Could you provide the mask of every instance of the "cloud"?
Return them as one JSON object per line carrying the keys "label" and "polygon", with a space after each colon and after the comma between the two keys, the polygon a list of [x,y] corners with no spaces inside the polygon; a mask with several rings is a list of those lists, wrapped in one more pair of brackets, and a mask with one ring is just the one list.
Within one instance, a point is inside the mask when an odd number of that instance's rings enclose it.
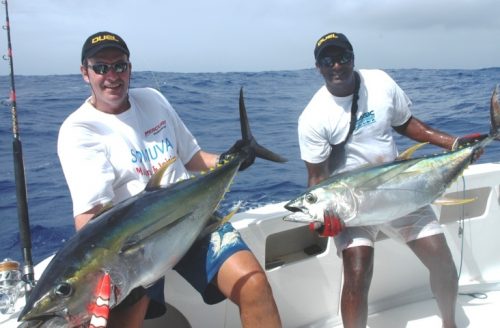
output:
{"label": "cloud", "polygon": [[[34,1],[11,1],[9,5],[16,70],[19,74],[78,74],[79,58],[82,44],[87,36],[99,30],[110,30],[123,36],[131,48],[134,69],[183,72],[256,71],[310,68],[314,66],[312,51],[317,38],[329,31],[338,31],[346,33],[355,47],[358,67],[401,68],[475,68],[500,66],[498,55],[500,43],[496,42],[500,33],[500,21],[497,17],[500,7],[500,1],[494,0],[312,0],[214,0],[210,1],[100,0],[73,1],[69,0],[38,0]],[[6,68],[0,66],[0,74],[6,74]],[[4,35],[0,35],[0,44],[4,44]]]}

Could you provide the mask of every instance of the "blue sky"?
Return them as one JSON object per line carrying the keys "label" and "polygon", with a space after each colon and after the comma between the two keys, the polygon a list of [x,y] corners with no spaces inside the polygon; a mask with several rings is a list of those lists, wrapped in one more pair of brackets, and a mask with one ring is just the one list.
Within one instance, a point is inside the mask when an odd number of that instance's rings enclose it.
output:
{"label": "blue sky", "polygon": [[[203,1],[181,0],[9,0],[9,10],[15,70],[16,74],[62,74],[79,73],[79,62],[81,47],[86,37],[99,30],[109,30],[122,36],[129,46],[134,70],[150,70],[168,72],[212,72],[280,70],[310,68],[314,66],[313,49],[315,41],[323,34],[333,31],[346,33],[355,48],[357,68],[459,68],[466,69],[492,67],[500,67],[500,1],[496,0],[209,0]],[[6,33],[2,29],[0,37],[0,51],[7,54]],[[0,65],[0,75],[8,74],[8,64]],[[4,8],[1,7],[0,21],[5,21]]]}

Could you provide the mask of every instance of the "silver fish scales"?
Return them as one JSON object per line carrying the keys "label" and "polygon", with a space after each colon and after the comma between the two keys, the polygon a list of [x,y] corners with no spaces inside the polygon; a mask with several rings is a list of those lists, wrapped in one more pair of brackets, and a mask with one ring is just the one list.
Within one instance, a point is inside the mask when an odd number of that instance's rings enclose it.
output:
{"label": "silver fish scales", "polygon": [[497,85],[491,98],[490,114],[491,122],[489,136],[476,143],[467,145],[456,150],[434,155],[396,161],[380,165],[363,167],[350,171],[334,175],[323,181],[287,203],[284,207],[292,212],[283,218],[288,221],[305,222],[323,221],[324,211],[328,209],[341,219],[346,226],[373,225],[390,221],[410,213],[421,207],[437,201],[444,205],[448,205],[467,202],[472,200],[437,200],[450,184],[456,180],[474,159],[476,154],[494,139],[498,140],[500,133],[500,107],[498,99],[499,88]]}

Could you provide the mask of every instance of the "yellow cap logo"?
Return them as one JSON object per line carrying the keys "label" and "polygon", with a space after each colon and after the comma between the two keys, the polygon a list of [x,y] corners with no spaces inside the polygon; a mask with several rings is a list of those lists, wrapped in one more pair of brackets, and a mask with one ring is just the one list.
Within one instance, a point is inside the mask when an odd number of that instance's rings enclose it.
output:
{"label": "yellow cap logo", "polygon": [[337,39],[338,37],[335,33],[331,33],[321,38],[317,43],[317,47],[319,47],[325,42],[328,40],[333,39]]}
{"label": "yellow cap logo", "polygon": [[109,35],[103,35],[97,36],[92,39],[91,43],[94,44],[104,41],[112,41],[119,42],[119,40],[113,35]]}

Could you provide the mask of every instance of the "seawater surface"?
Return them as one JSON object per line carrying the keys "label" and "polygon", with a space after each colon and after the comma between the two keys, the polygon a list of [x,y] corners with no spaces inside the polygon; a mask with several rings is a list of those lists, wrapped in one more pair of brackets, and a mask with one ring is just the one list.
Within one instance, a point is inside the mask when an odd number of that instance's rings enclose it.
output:
{"label": "seawater surface", "polygon": [[[306,173],[304,163],[300,160],[296,130],[298,116],[314,93],[324,82],[315,69],[245,73],[184,73],[134,72],[131,85],[135,87],[151,86],[159,89],[170,101],[202,147],[208,151],[221,152],[229,148],[240,136],[238,109],[239,89],[244,88],[245,101],[252,131],[259,143],[289,159],[286,164],[277,164],[258,159],[251,168],[239,174],[221,205],[221,211],[227,210],[239,200],[243,201],[243,210],[286,200],[306,189]],[[57,250],[74,232],[70,197],[56,153],[57,134],[61,122],[89,96],[89,88],[77,74],[46,76],[16,76],[17,108],[27,184],[34,259],[36,263]],[[422,70],[416,69],[386,70],[412,98],[414,115],[432,126],[456,135],[462,135],[474,132],[487,132],[489,128],[489,102],[494,85],[500,82],[500,68],[476,70]],[[0,258],[8,257],[22,261],[19,241],[12,148],[12,124],[10,107],[6,103],[0,110],[0,217],[2,228],[0,243]],[[478,162],[494,162],[500,160],[500,143],[492,143]],[[0,75],[0,96],[7,101],[10,88],[10,78]],[[403,149],[414,143],[398,136],[399,148]],[[431,153],[441,151],[429,145],[421,151]]]}

